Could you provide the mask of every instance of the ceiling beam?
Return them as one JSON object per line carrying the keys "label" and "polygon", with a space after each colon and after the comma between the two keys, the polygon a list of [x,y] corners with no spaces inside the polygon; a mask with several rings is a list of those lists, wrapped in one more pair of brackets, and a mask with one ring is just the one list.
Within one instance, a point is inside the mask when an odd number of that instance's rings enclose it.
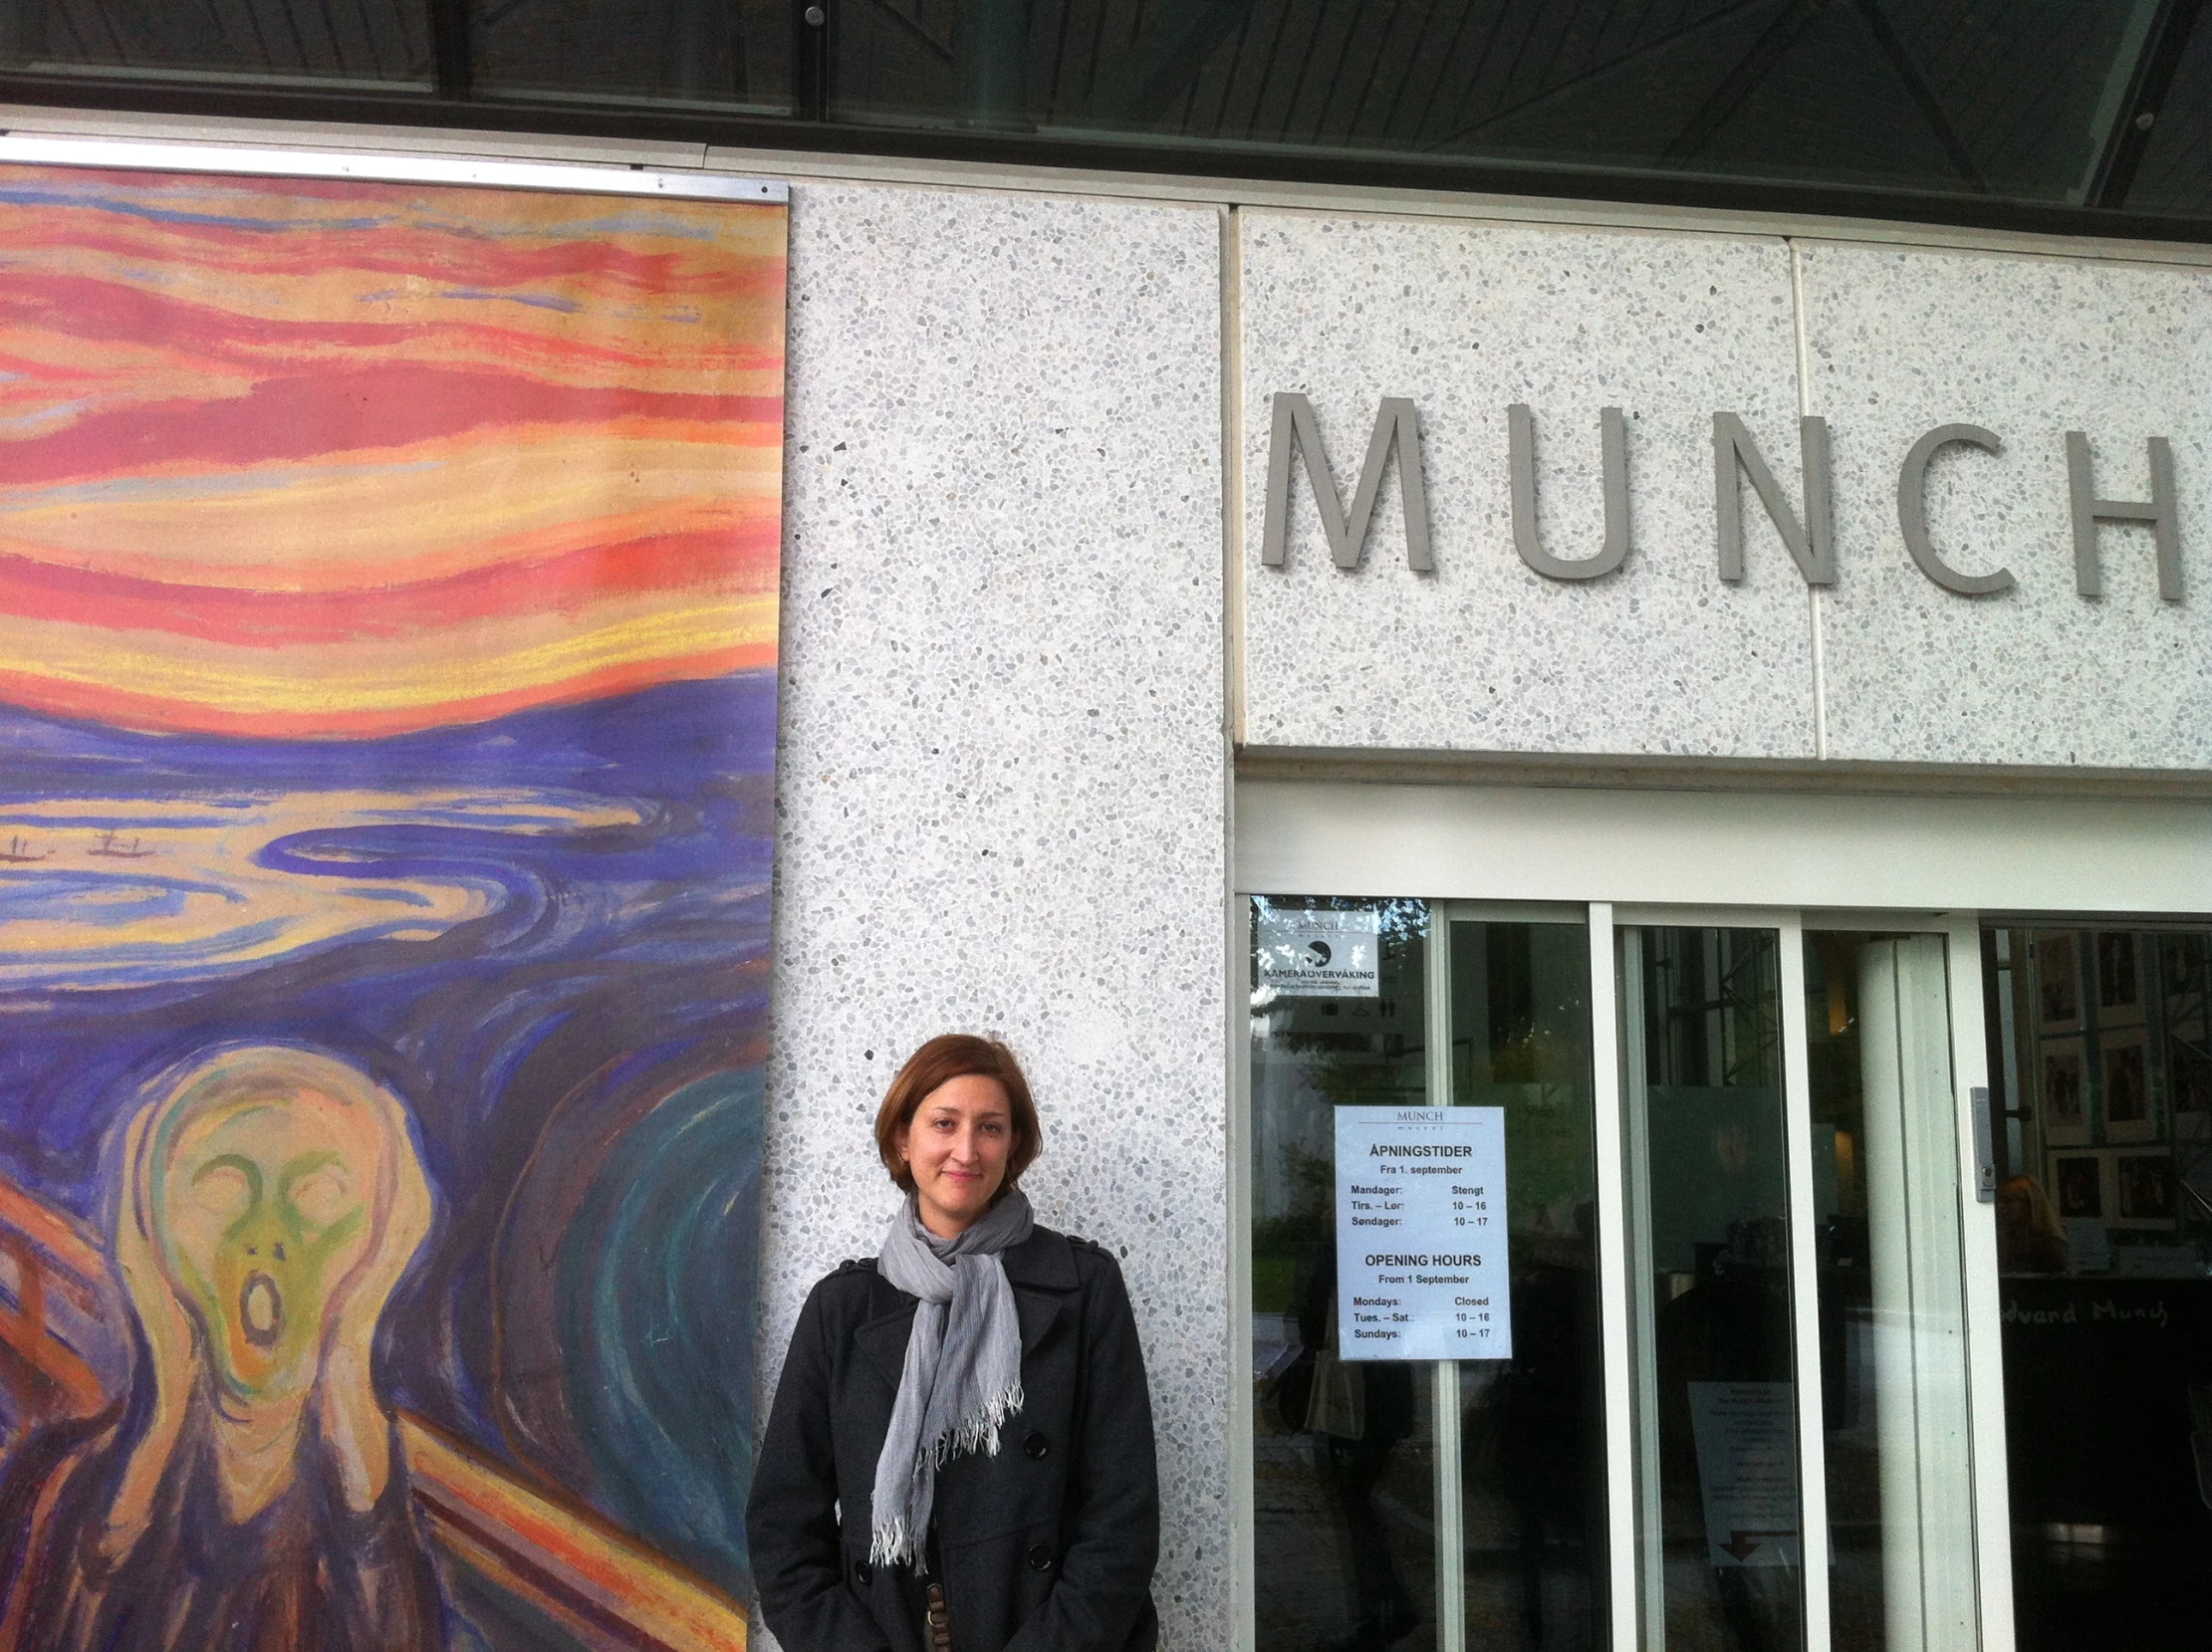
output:
{"label": "ceiling beam", "polygon": [[1683,166],[1691,162],[1739,111],[1743,103],[1774,69],[1825,8],[1825,0],[1787,0],[1743,56],[1696,111],[1659,159],[1662,165]]}
{"label": "ceiling beam", "polygon": [[467,98],[471,88],[470,32],[467,0],[427,0],[435,89],[441,99]]}
{"label": "ceiling beam", "polygon": [[1988,188],[1977,164],[1924,76],[1891,25],[1878,0],[1852,0],[1863,22],[1923,117],[1954,169],[1978,193]]}

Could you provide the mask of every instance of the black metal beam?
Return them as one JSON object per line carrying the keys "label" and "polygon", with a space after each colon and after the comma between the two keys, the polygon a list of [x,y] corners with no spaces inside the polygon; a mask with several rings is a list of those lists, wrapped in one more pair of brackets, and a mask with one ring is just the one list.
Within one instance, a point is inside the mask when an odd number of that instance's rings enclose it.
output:
{"label": "black metal beam", "polygon": [[468,0],[427,0],[435,88],[439,98],[458,101],[467,98],[471,90],[470,31]]}
{"label": "black metal beam", "polygon": [[1786,0],[1766,27],[1693,115],[1661,157],[1662,164],[1682,165],[1692,160],[1738,112],[1744,102],[1824,10],[1825,0]]}
{"label": "black metal beam", "polygon": [[1859,16],[1935,135],[1954,169],[1970,187],[1978,191],[1987,188],[1980,170],[1928,82],[1895,32],[1879,0],[1853,0]]}
{"label": "black metal beam", "polygon": [[0,73],[0,102],[68,109],[130,111],[217,119],[228,118],[439,127],[690,142],[737,147],[1072,168],[1220,180],[1223,196],[1236,198],[1235,179],[1484,193],[1938,224],[2038,233],[2212,244],[2212,220],[1971,194],[1861,186],[1848,183],[1729,177],[1674,168],[1639,170],[1250,145],[881,126],[697,110],[607,107],[483,95],[463,101],[369,85],[312,89]]}
{"label": "black metal beam", "polygon": [[800,121],[825,122],[830,114],[833,72],[833,37],[837,24],[835,0],[791,0],[794,51],[793,110]]}

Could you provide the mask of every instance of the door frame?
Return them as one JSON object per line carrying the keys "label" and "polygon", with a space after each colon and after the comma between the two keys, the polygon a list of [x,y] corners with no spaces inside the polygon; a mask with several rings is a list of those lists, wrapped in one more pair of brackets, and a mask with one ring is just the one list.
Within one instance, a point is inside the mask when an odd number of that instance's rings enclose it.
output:
{"label": "door frame", "polygon": [[[2008,1482],[1994,1205],[1980,1201],[1973,1092],[1987,1085],[1979,916],[1975,914],[1642,904],[1592,906],[1593,1018],[1619,1026],[1621,980],[1612,936],[1620,929],[1660,926],[1770,929],[1778,933],[1784,1105],[1787,1137],[1806,1652],[1830,1652],[1831,1638],[1823,1371],[1818,1314],[1818,1249],[1811,1127],[1805,953],[1806,933],[1837,930],[1931,934],[1943,937],[1966,1340],[1970,1460],[1972,1465],[1978,1645],[1989,1652],[2014,1646]],[[1616,1190],[1607,1191],[1600,1171],[1600,1258],[1609,1419],[1636,1415],[1627,1266],[1632,1244],[1627,1229],[1624,1069],[1618,1050],[1596,1076],[1601,1137],[1609,1116]],[[1655,1602],[1648,1573],[1639,1573],[1641,1470],[1629,1428],[1608,1428],[1606,1439],[1615,1652],[1657,1647],[1647,1621]],[[1624,1638],[1618,1625],[1633,1622],[1637,1628]]]}

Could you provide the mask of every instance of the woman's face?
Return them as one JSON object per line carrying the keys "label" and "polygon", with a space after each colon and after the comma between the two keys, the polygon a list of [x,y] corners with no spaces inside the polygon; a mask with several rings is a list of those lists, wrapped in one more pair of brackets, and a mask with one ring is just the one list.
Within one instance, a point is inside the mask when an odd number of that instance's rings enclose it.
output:
{"label": "woman's face", "polygon": [[946,1238],[958,1235],[986,1212],[1005,1181],[1013,1136],[1011,1111],[1004,1088],[997,1079],[979,1074],[952,1077],[920,1100],[910,1123],[899,1131],[898,1145],[914,1181],[921,1220],[931,1232]]}
{"label": "woman's face", "polygon": [[224,1394],[248,1402],[283,1396],[314,1380],[336,1292],[367,1251],[384,1145],[373,1114],[310,1090],[213,1107],[187,1124],[156,1173],[154,1211],[166,1272],[203,1326],[213,1372]]}

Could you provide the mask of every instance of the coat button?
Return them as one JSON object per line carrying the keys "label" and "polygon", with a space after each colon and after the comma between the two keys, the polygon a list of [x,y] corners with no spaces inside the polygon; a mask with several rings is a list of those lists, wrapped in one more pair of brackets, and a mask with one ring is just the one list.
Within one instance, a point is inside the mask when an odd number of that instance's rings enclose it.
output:
{"label": "coat button", "polygon": [[854,1574],[858,1582],[863,1585],[870,1584],[872,1577],[872,1570],[870,1564],[864,1560],[856,1562],[854,1569]]}
{"label": "coat button", "polygon": [[1032,1546],[1027,1553],[1028,1564],[1033,1570],[1041,1572],[1050,1570],[1053,1564],[1053,1555],[1049,1546],[1041,1543]]}
{"label": "coat button", "polygon": [[1048,1439],[1040,1432],[1032,1431],[1026,1437],[1023,1443],[1023,1450],[1026,1457],[1032,1460],[1041,1460],[1048,1455],[1050,1448]]}

